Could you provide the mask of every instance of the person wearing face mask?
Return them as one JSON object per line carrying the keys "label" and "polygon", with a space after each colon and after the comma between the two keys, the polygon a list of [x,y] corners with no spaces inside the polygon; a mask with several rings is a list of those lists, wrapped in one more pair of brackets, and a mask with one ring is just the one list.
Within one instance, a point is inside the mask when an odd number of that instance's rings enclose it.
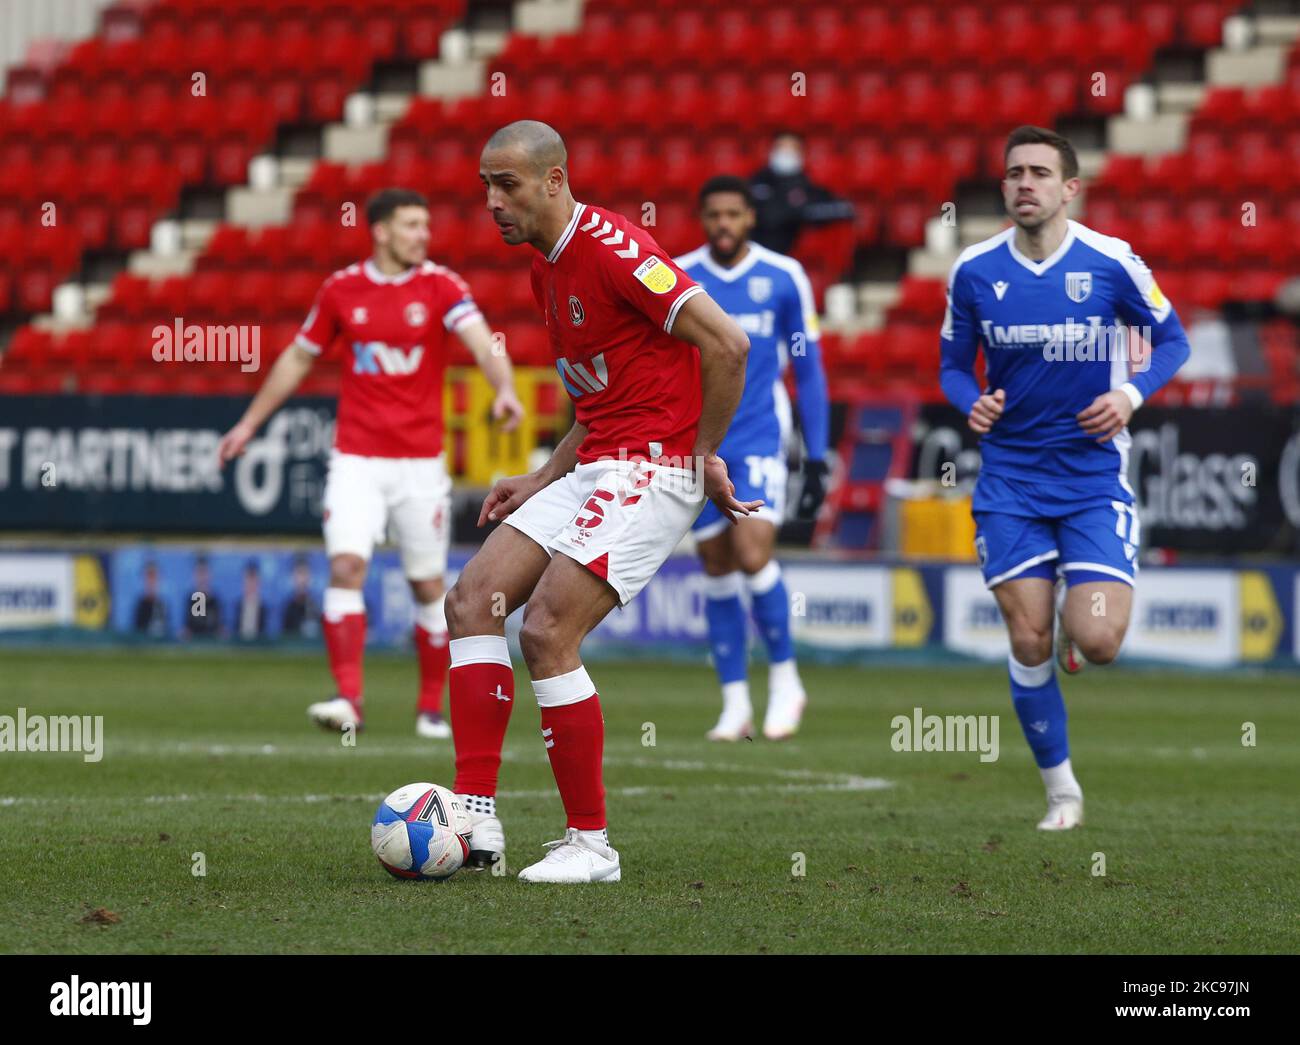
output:
{"label": "person wearing face mask", "polygon": [[803,138],[794,131],[780,131],[774,137],[767,165],[751,177],[750,186],[756,209],[756,224],[751,235],[752,240],[778,253],[790,254],[803,224],[816,225],[853,219],[854,211],[851,203],[836,196],[829,190],[812,182],[804,168]]}

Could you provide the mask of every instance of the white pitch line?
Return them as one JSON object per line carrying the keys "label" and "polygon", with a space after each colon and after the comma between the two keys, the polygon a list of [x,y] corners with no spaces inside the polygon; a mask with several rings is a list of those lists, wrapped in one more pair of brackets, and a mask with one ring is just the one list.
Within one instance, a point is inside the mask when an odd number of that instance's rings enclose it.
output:
{"label": "white pitch line", "polygon": [[[385,797],[384,793],[343,795],[316,794],[294,795],[232,794],[216,795],[179,793],[174,795],[120,796],[81,796],[67,800],[79,804],[179,804],[197,802],[271,804],[311,804],[341,802],[379,802]],[[726,793],[777,793],[854,792],[889,789],[893,782],[880,778],[866,778],[846,775],[842,781],[812,784],[766,785],[711,785],[683,788],[670,785],[608,788],[606,793],[622,797],[638,797],[671,791]],[[29,796],[0,796],[0,807],[58,804],[59,799]],[[509,799],[545,799],[557,797],[555,789],[540,790],[505,790],[498,792],[498,797]]]}
{"label": "white pitch line", "polygon": [[[105,758],[117,754],[135,754],[159,757],[210,756],[254,756],[379,757],[438,756],[451,754],[450,750],[432,747],[423,742],[413,741],[409,744],[370,744],[363,740],[355,747],[295,742],[291,744],[217,744],[202,742],[106,742]],[[791,780],[824,781],[846,778],[847,774],[807,769],[698,760],[664,759],[612,755],[606,752],[604,765],[693,772],[748,773]],[[530,745],[528,751],[508,747],[501,753],[504,762],[546,764],[545,752]]]}

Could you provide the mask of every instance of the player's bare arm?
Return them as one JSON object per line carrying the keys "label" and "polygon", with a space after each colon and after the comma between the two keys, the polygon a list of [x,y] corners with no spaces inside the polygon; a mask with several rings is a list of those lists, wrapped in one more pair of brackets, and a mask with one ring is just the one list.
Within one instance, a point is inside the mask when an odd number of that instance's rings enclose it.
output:
{"label": "player's bare arm", "polygon": [[577,451],[587,434],[587,427],[576,422],[558,445],[546,463],[535,472],[503,479],[494,484],[481,509],[477,525],[481,527],[487,522],[504,519],[534,494],[573,469],[577,463]]}
{"label": "player's bare arm", "polygon": [[512,364],[504,345],[494,341],[492,333],[484,320],[478,319],[460,325],[456,331],[457,336],[473,356],[478,366],[496,393],[491,409],[492,421],[502,422],[502,430],[508,432],[517,428],[524,415],[524,409],[515,392]]}
{"label": "player's bare arm", "polygon": [[1088,434],[1096,436],[1099,443],[1104,443],[1110,440],[1126,426],[1134,411],[1133,402],[1125,392],[1119,389],[1114,389],[1096,397],[1088,407],[1077,415],[1080,426]]}
{"label": "player's bare arm", "polygon": [[247,444],[261,426],[294,392],[315,363],[316,357],[298,345],[294,344],[281,353],[241,419],[222,438],[218,446],[218,460],[223,464],[241,455]]}
{"label": "player's bare arm", "polygon": [[974,431],[982,435],[988,433],[1001,415],[1005,406],[1005,392],[1001,388],[992,393],[981,395],[972,408],[968,418],[969,427]]}
{"label": "player's bare arm", "polygon": [[732,523],[762,506],[762,501],[741,502],[734,497],[734,487],[727,475],[726,464],[715,454],[726,433],[743,392],[749,341],[747,335],[707,294],[696,294],[684,303],[670,331],[674,336],[697,346],[700,351],[703,405],[693,454],[702,459],[705,493]]}

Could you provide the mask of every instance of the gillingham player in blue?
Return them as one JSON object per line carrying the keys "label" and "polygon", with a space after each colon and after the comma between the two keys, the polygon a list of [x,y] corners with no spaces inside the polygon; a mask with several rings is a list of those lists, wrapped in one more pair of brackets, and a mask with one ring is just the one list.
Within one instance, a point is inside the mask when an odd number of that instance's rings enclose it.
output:
{"label": "gillingham player in blue", "polygon": [[[951,271],[941,343],[943,391],[981,438],[981,469],[973,496],[977,551],[986,585],[996,598],[1010,637],[1009,675],[1013,704],[1046,786],[1049,812],[1037,826],[1044,830],[1069,830],[1083,821],[1083,793],[1071,767],[1064,705],[1052,658],[1054,616],[1058,613],[1057,659],[1068,674],[1090,663],[1109,664],[1120,650],[1130,616],[1141,528],[1127,474],[1130,438],[1126,425],[1135,410],[1170,379],[1189,356],[1189,345],[1179,319],[1130,245],[1067,219],[1066,205],[1080,192],[1077,157],[1069,141],[1042,128],[1020,127],[1007,139],[1003,197],[1013,227],[962,252]],[[985,352],[987,388],[981,391],[972,372],[979,347]],[[1139,335],[1152,348],[1145,360],[1127,347]]]}
{"label": "gillingham player in blue", "polygon": [[717,176],[704,185],[699,195],[700,214],[707,244],[675,260],[748,333],[750,344],[744,393],[718,454],[725,460],[739,498],[764,501],[763,507],[732,525],[708,503],[692,528],[706,576],[706,614],[713,662],[722,686],[723,710],[715,727],[707,734],[710,740],[731,741],[753,736],[753,715],[747,675],[747,618],[741,595],[747,587],[753,616],[768,652],[769,694],[763,728],[764,737],[775,740],[791,737],[798,729],[807,698],[796,667],[790,625],[790,603],[779,565],[773,557],[778,529],[783,521],[787,478],[786,450],[791,428],[791,410],[782,377],[787,362],[793,367],[806,450],[803,487],[796,514],[812,519],[825,496],[828,413],[826,381],[821,363],[817,319],[811,286],[800,263],[748,240],[756,218],[748,184],[739,177]]}

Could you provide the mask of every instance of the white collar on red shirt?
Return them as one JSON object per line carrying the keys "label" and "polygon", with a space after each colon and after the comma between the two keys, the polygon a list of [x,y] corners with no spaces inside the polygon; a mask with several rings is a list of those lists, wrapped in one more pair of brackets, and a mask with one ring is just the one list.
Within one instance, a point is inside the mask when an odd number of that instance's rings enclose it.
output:
{"label": "white collar on red shirt", "polygon": [[551,263],[555,263],[575,232],[580,217],[586,206],[580,203],[575,203],[574,211],[567,226],[550,253],[546,256],[546,260]]}
{"label": "white collar on red shirt", "polygon": [[372,259],[368,259],[364,262],[363,269],[364,274],[374,283],[400,285],[411,279],[423,268],[423,264],[412,266],[400,273],[392,276],[386,275],[375,266]]}

